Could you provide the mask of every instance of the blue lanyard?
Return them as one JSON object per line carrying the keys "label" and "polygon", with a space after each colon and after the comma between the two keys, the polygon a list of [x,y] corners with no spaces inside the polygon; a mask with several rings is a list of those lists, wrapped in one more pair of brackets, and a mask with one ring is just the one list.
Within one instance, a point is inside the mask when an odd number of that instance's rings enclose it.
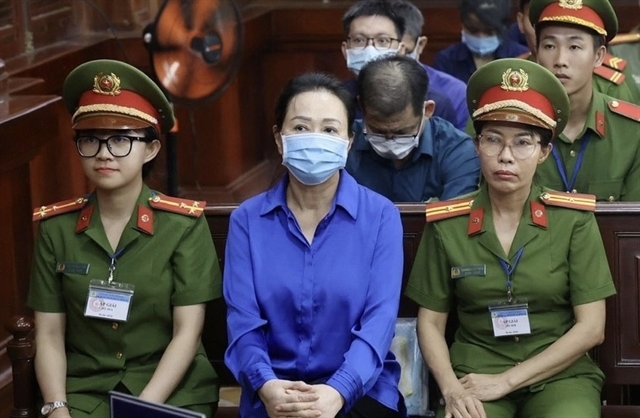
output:
{"label": "blue lanyard", "polygon": [[507,296],[508,302],[512,302],[514,298],[513,296],[512,287],[513,275],[523,253],[524,247],[522,247],[515,253],[515,258],[513,264],[511,264],[507,261],[506,261],[501,258],[498,259],[500,263],[507,276],[507,283],[506,281],[507,289]]}
{"label": "blue lanyard", "polygon": [[563,183],[567,192],[572,192],[577,176],[582,164],[584,155],[586,148],[591,136],[591,132],[588,130],[582,138],[583,141],[580,148],[577,159],[576,164],[573,171],[571,181],[568,180],[566,171],[564,166],[560,155],[558,149],[554,147],[552,150],[552,154]]}
{"label": "blue lanyard", "polygon": [[108,282],[112,284],[113,278],[113,271],[114,271],[116,267],[116,263],[117,259],[122,253],[126,247],[123,247],[112,255],[110,256],[111,260],[109,270],[109,275]]}

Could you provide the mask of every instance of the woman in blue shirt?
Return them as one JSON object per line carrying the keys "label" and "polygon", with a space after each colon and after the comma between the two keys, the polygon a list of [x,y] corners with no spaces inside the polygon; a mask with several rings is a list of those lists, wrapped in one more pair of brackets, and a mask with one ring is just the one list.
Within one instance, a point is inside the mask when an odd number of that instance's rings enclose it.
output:
{"label": "woman in blue shirt", "polygon": [[343,169],[352,140],[353,104],[349,94],[334,77],[322,74],[304,74],[291,80],[279,97],[276,108],[275,142],[288,172],[274,188],[243,203],[231,216],[226,252],[223,286],[228,309],[229,344],[224,360],[242,387],[239,416],[250,418],[284,416],[315,417],[406,417],[403,399],[397,387],[401,369],[390,350],[398,308],[403,264],[402,227],[398,210],[389,200],[361,186]]}

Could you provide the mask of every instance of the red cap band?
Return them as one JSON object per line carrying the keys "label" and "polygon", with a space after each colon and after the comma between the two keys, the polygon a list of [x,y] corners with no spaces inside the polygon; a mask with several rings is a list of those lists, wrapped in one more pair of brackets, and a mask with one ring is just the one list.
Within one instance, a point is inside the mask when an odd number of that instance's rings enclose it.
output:
{"label": "red cap band", "polygon": [[485,106],[504,101],[512,100],[521,102],[528,105],[532,108],[537,109],[553,121],[557,121],[556,115],[552,104],[545,96],[538,92],[529,88],[527,91],[518,91],[506,90],[499,86],[495,86],[486,90],[480,98],[477,109],[481,109]]}
{"label": "red cap band", "polygon": [[593,9],[584,5],[583,5],[578,9],[563,7],[558,4],[560,3],[553,3],[544,8],[538,19],[538,23],[546,22],[550,21],[574,24],[586,27],[592,29],[602,36],[606,36],[607,34],[604,23],[599,14]]}

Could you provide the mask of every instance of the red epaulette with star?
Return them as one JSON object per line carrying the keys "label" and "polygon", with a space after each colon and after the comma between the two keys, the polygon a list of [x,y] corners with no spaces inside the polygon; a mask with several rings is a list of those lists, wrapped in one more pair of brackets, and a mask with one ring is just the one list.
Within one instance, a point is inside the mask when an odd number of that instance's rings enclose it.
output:
{"label": "red epaulette with star", "polygon": [[626,117],[635,121],[640,122],[640,106],[625,101],[619,100],[609,100],[608,105],[609,109],[613,112]]}
{"label": "red epaulette with star", "polygon": [[546,191],[539,197],[545,205],[563,207],[586,211],[595,211],[596,203],[596,199],[595,195],[587,194],[570,193],[554,191]]}
{"label": "red epaulette with star", "polygon": [[626,77],[622,72],[613,69],[605,66],[598,66],[593,71],[594,74],[611,82],[617,85],[619,85],[623,83]]}
{"label": "red epaulette with star", "polygon": [[204,201],[195,201],[158,194],[150,198],[149,201],[150,206],[157,209],[193,217],[198,217],[202,215],[206,202]]}
{"label": "red epaulette with star", "polygon": [[426,221],[431,222],[454,217],[470,213],[473,202],[473,198],[466,198],[468,199],[449,200],[431,203],[426,204]]}
{"label": "red epaulette with star", "polygon": [[78,210],[82,208],[88,200],[83,197],[62,201],[49,205],[45,206],[37,207],[33,209],[33,213],[32,220],[37,221],[48,218],[58,215]]}
{"label": "red epaulette with star", "polygon": [[606,53],[603,60],[603,65],[610,68],[620,71],[622,71],[626,68],[627,64],[627,60],[626,59],[614,56],[609,53]]}

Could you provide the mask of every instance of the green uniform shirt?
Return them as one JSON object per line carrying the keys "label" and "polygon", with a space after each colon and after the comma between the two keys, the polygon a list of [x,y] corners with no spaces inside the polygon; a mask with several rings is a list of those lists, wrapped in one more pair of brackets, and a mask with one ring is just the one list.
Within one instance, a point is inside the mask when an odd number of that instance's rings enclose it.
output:
{"label": "green uniform shirt", "polygon": [[[562,133],[552,144],[559,153],[569,182],[573,175],[583,142],[588,135],[589,141],[584,154],[582,164],[571,190],[595,195],[598,201],[640,201],[640,123],[610,110],[609,103],[616,99],[594,91],[587,121],[583,131],[572,144]],[[550,155],[537,169],[538,183],[555,190],[568,191],[563,182],[554,157]]]}
{"label": "green uniform shirt", "polygon": [[[485,184],[475,195],[472,209],[485,208],[480,232],[472,235],[467,234],[471,216],[464,215],[427,223],[415,260],[405,294],[425,308],[440,312],[457,311],[459,324],[450,353],[453,368],[459,378],[469,373],[501,373],[543,351],[568,331],[574,324],[573,306],[599,300],[616,294],[594,213],[552,206],[543,207],[535,215],[548,218],[548,228],[534,224],[529,202],[526,205],[509,254],[505,255],[494,229],[490,202]],[[488,308],[493,301],[506,301],[506,274],[499,261],[499,257],[513,263],[515,254],[522,247],[523,251],[512,280],[514,293],[519,300],[528,299],[531,334],[514,337],[495,337]],[[531,386],[531,391],[545,383],[570,376],[583,375],[601,384],[604,376],[597,366],[586,355],[555,376]],[[542,202],[539,198],[544,189],[534,184],[528,200]],[[452,279],[452,268],[471,272],[465,277]],[[481,269],[469,266],[486,266],[486,274],[479,273]]]}
{"label": "green uniform shirt", "polygon": [[[121,381],[134,395],[139,395],[150,379],[172,337],[172,311],[174,306],[199,304],[221,297],[221,274],[211,235],[204,217],[195,218],[165,211],[152,209],[153,234],[137,228],[138,206],[122,234],[117,251],[123,251],[117,258],[114,278],[116,282],[133,284],[135,288],[127,322],[117,322],[84,316],[90,279],[107,280],[112,252],[99,216],[98,202],[93,194],[87,204],[95,206],[87,228],[79,233],[75,232],[80,212],[67,213],[40,221],[27,305],[37,311],[66,313],[67,394],[70,407],[90,413],[101,402],[91,393],[104,395]],[[201,345],[191,366],[180,384],[168,400],[168,404],[183,406],[210,403],[218,400],[217,377]],[[137,203],[147,208],[152,193],[145,185]]]}
{"label": "green uniform shirt", "polygon": [[[631,82],[635,82],[636,88],[640,90],[640,41],[634,42],[620,44],[611,46],[610,48],[613,55],[626,59],[627,65],[624,72],[626,76],[625,82],[629,81]],[[635,104],[640,104],[640,102],[636,100]]]}

